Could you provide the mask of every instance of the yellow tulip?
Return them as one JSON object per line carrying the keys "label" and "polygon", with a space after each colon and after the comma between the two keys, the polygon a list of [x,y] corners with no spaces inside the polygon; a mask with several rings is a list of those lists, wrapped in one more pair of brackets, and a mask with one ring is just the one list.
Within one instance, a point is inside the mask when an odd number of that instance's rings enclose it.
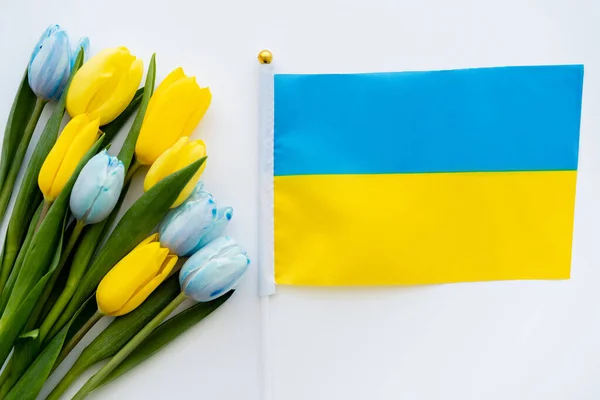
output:
{"label": "yellow tulip", "polygon": [[126,47],[119,47],[104,50],[93,57],[78,70],[72,81],[67,94],[66,105],[68,111],[71,116],[75,116],[86,113],[98,113],[100,117],[100,125],[105,125],[121,114],[131,101],[141,81],[143,73],[143,62],[130,53]]}
{"label": "yellow tulip", "polygon": [[76,168],[80,161],[93,145],[99,137],[99,129],[100,119],[95,115],[82,114],[74,118],[67,124],[43,163],[38,178],[38,184],[44,196],[45,200],[52,201],[58,196]]}
{"label": "yellow tulip", "polygon": [[168,276],[179,258],[175,255],[169,254],[169,249],[161,247],[158,241],[158,234],[154,234],[142,242],[112,268],[99,284],[96,295],[99,311],[106,315],[113,316],[120,316],[135,310]]}
{"label": "yellow tulip", "polygon": [[[204,142],[201,140],[188,141],[188,137],[182,137],[170,148],[165,151],[151,166],[146,176],[144,183],[144,191],[147,191],[164,178],[173,173],[180,170],[198,160],[206,155],[206,148]],[[180,194],[171,208],[175,208],[184,202],[190,196],[204,169],[206,162],[198,170],[180,193]]]}
{"label": "yellow tulip", "polygon": [[157,88],[149,103],[136,145],[135,152],[137,161],[144,165],[151,165],[162,153],[175,144],[180,137],[190,136],[206,112],[211,102],[211,93],[209,88],[200,88],[195,77],[187,77],[182,68],[177,68],[168,75]]}

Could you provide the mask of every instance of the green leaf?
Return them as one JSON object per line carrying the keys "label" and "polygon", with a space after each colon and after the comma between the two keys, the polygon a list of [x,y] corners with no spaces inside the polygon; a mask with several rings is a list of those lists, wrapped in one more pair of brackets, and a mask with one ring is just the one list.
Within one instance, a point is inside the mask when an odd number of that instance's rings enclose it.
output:
{"label": "green leaf", "polygon": [[80,52],[75,63],[69,82],[46,125],[36,146],[26,170],[15,203],[7,230],[4,254],[0,271],[0,291],[2,291],[15,263],[19,250],[22,246],[27,227],[42,197],[38,185],[38,176],[42,165],[57,139],[60,127],[65,111],[66,97],[70,82],[83,61],[83,52]]}
{"label": "green leaf", "polygon": [[92,294],[102,279],[114,265],[126,255],[152,232],[162,219],[187,183],[205,161],[205,157],[176,172],[163,179],[140,197],[123,216],[111,234],[103,247],[98,251],[97,255],[88,269],[65,310],[53,329],[55,331],[62,328],[86,298]]}
{"label": "green leaf", "polygon": [[43,203],[40,203],[29,225],[28,231],[22,246],[18,253],[18,256],[14,265],[13,273],[10,276],[0,298],[0,316],[2,315],[14,286],[17,277],[30,244],[39,218],[43,207]]}
{"label": "green leaf", "polygon": [[2,389],[4,393],[10,390],[32,363],[40,353],[40,343],[37,339],[39,334],[39,330],[35,330],[27,333],[28,334],[32,334],[33,337],[29,337],[21,335],[15,343],[14,350],[11,357],[13,362],[11,367],[10,376]]}
{"label": "green leaf", "polygon": [[101,386],[105,385],[141,363],[159,351],[188,329],[204,319],[229,299],[234,292],[233,290],[214,300],[204,303],[198,303],[180,313],[163,323],[155,330],[119,365],[103,380]]}
{"label": "green leaf", "polygon": [[19,336],[18,339],[36,339],[39,335],[39,329],[34,329],[34,330],[27,332]]}
{"label": "green leaf", "polygon": [[131,165],[135,150],[135,147],[149,102],[154,90],[156,66],[155,54],[153,54],[150,61],[145,84],[145,88],[142,101],[138,112],[127,137],[118,155],[119,160],[123,162],[126,173]]}
{"label": "green leaf", "polygon": [[140,104],[142,100],[144,92],[144,88],[143,87],[137,90],[132,100],[126,109],[114,120],[108,124],[101,127],[100,129],[105,135],[104,139],[104,143],[107,144],[111,142]]}
{"label": "green leaf", "polygon": [[[45,284],[51,275],[50,271],[39,281],[20,305],[17,312],[7,317],[3,316],[1,322],[5,325],[0,325],[0,329],[2,329],[2,335],[10,337],[12,339],[10,348],[24,326],[24,321],[22,324],[19,320],[26,320],[26,318],[22,318],[23,315],[28,315],[35,305],[37,298],[41,293]],[[15,365],[20,369],[23,365],[15,362],[14,355],[13,359],[8,363],[7,368],[10,368],[10,371],[4,371],[3,374],[8,374],[8,379],[1,387],[3,396],[13,384],[17,375],[13,374]],[[55,252],[51,265],[51,269],[55,268],[58,264],[60,259],[62,244],[62,234],[60,234],[58,241],[60,245]],[[26,347],[22,347],[15,352],[17,357],[23,357],[23,351],[27,351]],[[0,342],[3,346],[5,342]]]}
{"label": "green leaf", "polygon": [[[18,335],[25,325],[34,306],[44,287],[43,284],[38,292],[36,291],[41,282],[45,283],[54,270],[56,265],[47,261],[47,255],[53,253],[62,237],[63,222],[68,210],[69,199],[72,188],[79,173],[85,164],[99,150],[102,140],[101,136],[79,163],[63,189],[50,208],[47,215],[39,227],[38,231],[34,233],[31,243],[25,257],[14,287],[0,321],[0,364],[4,363]],[[25,307],[26,299],[34,298],[29,306]]]}
{"label": "green leaf", "polygon": [[0,164],[0,188],[2,188],[9,170],[14,155],[26,126],[31,117],[37,98],[29,86],[27,72],[27,67],[26,69],[13,103],[7,122],[4,135]]}
{"label": "green leaf", "polygon": [[45,348],[35,360],[17,383],[8,394],[5,400],[35,400],[47,379],[53,370],[55,362],[59,355],[63,346],[70,336],[74,335],[82,325],[80,321],[86,322],[91,314],[95,313],[96,307],[94,299],[90,297],[76,313],[73,318]]}
{"label": "green leaf", "polygon": [[10,201],[18,174],[23,164],[27,149],[29,145],[35,129],[38,123],[47,101],[39,98],[36,101],[33,111],[24,131],[17,148],[10,163],[10,166],[2,187],[0,191],[0,214],[3,218],[6,210]]}
{"label": "green leaf", "polygon": [[158,287],[140,306],[130,313],[114,319],[112,323],[84,349],[79,357],[52,392],[48,399],[59,398],[78,377],[90,367],[98,362],[114,356],[127,343],[149,322],[180,293],[178,276],[174,275]]}

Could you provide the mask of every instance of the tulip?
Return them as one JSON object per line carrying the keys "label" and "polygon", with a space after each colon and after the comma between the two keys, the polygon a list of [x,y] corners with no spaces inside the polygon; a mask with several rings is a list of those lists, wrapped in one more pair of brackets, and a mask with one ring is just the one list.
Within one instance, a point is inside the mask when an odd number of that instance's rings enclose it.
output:
{"label": "tulip", "polygon": [[167,213],[158,228],[161,246],[167,247],[174,253],[181,257],[190,255],[221,235],[231,218],[234,210],[230,207],[217,208],[212,195],[203,190],[203,183],[199,181],[190,197],[181,205]]}
{"label": "tulip", "polygon": [[[188,137],[182,137],[170,148],[163,153],[151,166],[146,176],[144,183],[144,191],[148,191],[161,180],[169,175],[186,167],[196,161],[206,156],[206,148],[203,140],[188,141]],[[191,194],[205,167],[205,162],[198,170],[183,189],[171,208],[174,208],[182,204]]]}
{"label": "tulip", "polygon": [[168,249],[161,247],[158,241],[158,234],[154,234],[142,242],[112,268],[99,284],[96,294],[99,311],[105,315],[114,316],[121,316],[134,310],[167,278],[177,261],[178,257],[170,254]]}
{"label": "tulip", "polygon": [[157,160],[159,156],[176,143],[179,138],[191,135],[209,107],[211,100],[211,93],[209,88],[200,88],[196,81],[195,77],[187,77],[182,68],[177,68],[168,75],[161,83],[150,100],[135,148],[136,160],[143,165],[151,165]]}
{"label": "tulip", "polygon": [[103,151],[91,158],[81,171],[74,185],[70,199],[70,208],[77,220],[85,224],[93,224],[104,220],[113,210],[119,198],[124,182],[124,164],[116,157],[111,157],[105,149]]}
{"label": "tulip", "polygon": [[73,69],[74,64],[80,51],[83,50],[84,54],[84,62],[88,57],[89,53],[90,43],[89,38],[85,37],[81,37],[76,47],[73,52],[73,54],[71,58],[72,62],[71,63],[71,69]]}
{"label": "tulip", "polygon": [[188,296],[199,302],[205,302],[210,301],[226,293],[235,286],[247,270],[250,262],[245,251],[239,246],[235,240],[229,237],[219,237],[195,253],[183,266],[180,272],[179,279],[182,291]]}
{"label": "tulip", "polygon": [[[33,51],[28,67],[28,78],[29,84],[33,92],[40,98],[47,101],[59,99],[66,85],[79,50],[73,51],[71,50],[67,33],[61,29],[59,25],[50,25],[40,38]],[[89,40],[86,38],[82,38],[79,44],[89,48]]]}
{"label": "tulip", "polygon": [[[189,297],[199,302],[209,302],[229,292],[241,279],[248,268],[249,260],[246,254],[234,240],[228,237],[219,237],[194,254],[184,265],[180,272],[179,279],[182,292],[157,314],[132,338],[94,375],[86,382],[74,396],[72,400],[82,400],[92,391],[108,380],[111,373],[149,337],[163,322],[170,315]],[[77,374],[69,372],[71,377]],[[51,398],[59,397],[51,395]],[[100,286],[97,293],[99,296]]]}
{"label": "tulip", "polygon": [[38,178],[38,183],[46,201],[51,202],[57,197],[77,166],[79,162],[96,141],[99,136],[99,118],[85,114],[74,118],[67,124],[53,147],[46,158],[41,168]]}
{"label": "tulip", "polygon": [[123,112],[132,99],[141,81],[143,73],[143,62],[130,53],[128,49],[124,47],[105,49],[93,57],[78,70],[73,79],[67,94],[66,106],[71,117],[87,113],[97,113],[100,117],[100,125],[104,125],[112,121]]}

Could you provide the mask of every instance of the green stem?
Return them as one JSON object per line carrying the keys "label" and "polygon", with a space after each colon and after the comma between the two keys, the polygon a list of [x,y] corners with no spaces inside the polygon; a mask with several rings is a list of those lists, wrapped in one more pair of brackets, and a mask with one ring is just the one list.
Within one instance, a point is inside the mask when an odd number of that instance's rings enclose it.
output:
{"label": "green stem", "polygon": [[[0,400],[4,400],[15,382],[14,383],[13,375],[10,370],[7,370],[7,371],[6,375],[8,379],[7,380],[6,378],[4,383],[0,388]],[[9,366],[11,365],[7,365],[7,367]],[[4,376],[4,371],[3,374]]]}
{"label": "green stem", "polygon": [[[3,257],[0,272],[0,293],[2,293],[13,270],[19,253],[21,251],[26,251],[32,238],[34,226],[37,224],[37,221],[41,212],[42,204],[40,204],[28,225],[27,233],[21,242],[17,244],[11,239],[10,233],[11,235],[10,222],[9,225],[9,229],[7,230]],[[0,315],[2,309],[0,306]]]}
{"label": "green stem", "polygon": [[104,315],[100,311],[96,311],[90,318],[80,329],[67,343],[62,349],[53,367],[52,371],[54,371],[66,357],[87,333]]}
{"label": "green stem", "polygon": [[[83,265],[84,268],[71,268],[65,287],[58,298],[50,311],[40,326],[40,341],[43,343],[48,336],[60,316],[75,292],[80,281],[84,274],[85,270],[85,265]],[[75,231],[79,229],[76,237],[70,248],[68,243],[67,248],[69,254],[80,235],[84,225],[78,222],[71,237],[72,239]],[[59,269],[62,268],[59,264]],[[64,261],[66,262],[66,256]],[[71,239],[69,241],[70,244]]]}
{"label": "green stem", "polygon": [[124,180],[125,183],[129,183],[137,171],[142,165],[135,157],[133,161],[128,170]]}
{"label": "green stem", "polygon": [[12,160],[10,168],[3,186],[0,193],[0,216],[3,216],[5,212],[11,197],[16,179],[20,169],[32,136],[47,101],[39,98],[36,101],[34,110],[24,130],[23,135]]}
{"label": "green stem", "polygon": [[[70,254],[78,240],[85,226],[85,224],[80,221],[78,221],[72,231],[66,246],[61,255],[61,258],[58,265],[50,279],[47,283],[31,315],[24,331],[25,332],[34,329],[37,324],[48,299],[50,296],[58,278],[68,259]],[[44,337],[40,336],[40,342],[43,341]]]}
{"label": "green stem", "polygon": [[83,399],[92,391],[102,384],[103,380],[134,350],[180,305],[181,305],[186,298],[185,293],[181,293],[158,314],[135,336],[116,354],[114,355],[104,367],[88,380],[71,400],[79,400]]}
{"label": "green stem", "polygon": [[76,368],[74,365],[61,380],[59,383],[46,398],[45,400],[59,400],[64,393],[71,385],[86,369],[84,368]]}
{"label": "green stem", "polygon": [[[0,391],[4,391],[5,384],[9,377],[13,366],[13,358],[11,357],[7,363],[0,377]],[[0,396],[1,399],[5,396]]]}
{"label": "green stem", "polygon": [[9,269],[7,264],[5,269],[4,261],[8,261],[6,257],[8,253],[5,253],[5,257],[3,260],[3,272],[8,271],[1,295],[0,296],[0,316],[6,307],[9,298],[11,294],[22,266],[24,259],[32,240],[34,233],[34,228],[41,212],[41,205],[39,206],[29,225],[26,236],[21,247],[17,252],[17,256],[13,264],[12,264]]}
{"label": "green stem", "polygon": [[37,231],[41,225],[47,214],[52,204],[52,201],[44,199],[40,216],[37,222],[34,232],[38,232]]}

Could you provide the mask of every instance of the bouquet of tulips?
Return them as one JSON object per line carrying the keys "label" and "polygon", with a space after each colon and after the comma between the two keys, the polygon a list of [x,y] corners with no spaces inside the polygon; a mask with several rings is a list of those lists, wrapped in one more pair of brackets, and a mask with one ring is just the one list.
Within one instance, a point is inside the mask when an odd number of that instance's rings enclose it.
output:
{"label": "bouquet of tulips", "polygon": [[[200,180],[207,160],[204,141],[188,139],[211,104],[211,91],[198,85],[194,77],[188,77],[180,67],[174,70],[155,88],[155,55],[150,60],[143,88],[139,89],[143,74],[143,62],[124,47],[104,49],[86,61],[90,42],[84,37],[72,51],[66,32],[56,25],[48,28],[36,45],[15,98],[6,127],[0,162],[0,216],[9,220],[0,262],[0,365],[4,365],[0,378],[0,399],[35,399],[49,376],[94,325],[104,316],[115,317],[105,330],[87,346],[48,398],[57,400],[77,377],[97,362],[109,360],[102,369],[89,379],[73,398],[80,399],[139,364],[224,303],[248,268],[248,257],[234,239],[222,235],[232,216],[231,207],[218,207]],[[146,171],[143,195],[116,221],[132,177],[138,172]],[[43,110],[48,103],[55,103],[27,166],[22,162]],[[134,113],[135,119],[117,156],[109,155],[110,142]],[[198,302],[175,316],[168,318],[187,297]],[[7,206],[12,196],[16,195],[14,209],[7,215]],[[59,135],[65,110],[71,118]],[[15,190],[16,178],[22,168],[24,173],[21,185]]]}

